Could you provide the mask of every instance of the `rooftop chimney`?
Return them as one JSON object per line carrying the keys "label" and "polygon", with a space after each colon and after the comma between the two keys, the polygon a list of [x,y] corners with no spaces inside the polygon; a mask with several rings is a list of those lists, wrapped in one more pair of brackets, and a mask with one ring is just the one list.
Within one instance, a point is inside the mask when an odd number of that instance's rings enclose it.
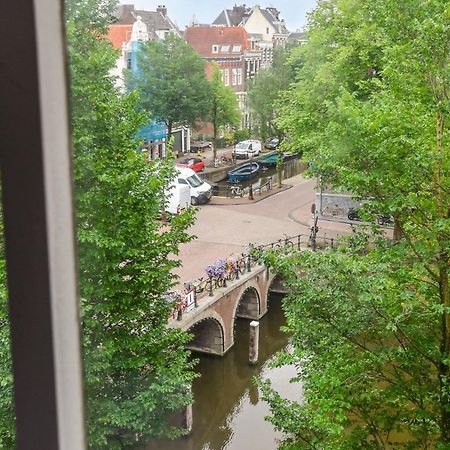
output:
{"label": "rooftop chimney", "polygon": [[155,10],[160,13],[165,17],[167,16],[167,9],[165,5],[158,5],[157,9]]}
{"label": "rooftop chimney", "polygon": [[132,24],[135,20],[133,16],[134,9],[134,5],[126,4],[122,4],[124,5],[118,5],[118,13],[117,15],[120,23],[127,23]]}

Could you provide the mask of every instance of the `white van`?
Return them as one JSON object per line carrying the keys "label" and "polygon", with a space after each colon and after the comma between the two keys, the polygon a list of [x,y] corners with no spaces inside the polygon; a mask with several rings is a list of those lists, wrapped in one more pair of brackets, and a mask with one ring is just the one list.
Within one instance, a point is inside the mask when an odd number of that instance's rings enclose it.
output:
{"label": "white van", "polygon": [[186,168],[176,168],[178,174],[177,183],[183,185],[190,187],[191,205],[197,205],[202,203],[206,203],[210,200],[212,193],[212,189],[211,185],[206,182],[199,177],[192,169]]}
{"label": "white van", "polygon": [[260,154],[262,146],[260,140],[247,140],[237,143],[234,152],[236,158],[251,158]]}
{"label": "white van", "polygon": [[177,215],[181,213],[181,211],[190,206],[191,202],[191,195],[189,186],[184,185],[174,181],[170,184],[168,189],[166,192],[166,196],[167,202],[166,206],[165,211],[173,215]]}

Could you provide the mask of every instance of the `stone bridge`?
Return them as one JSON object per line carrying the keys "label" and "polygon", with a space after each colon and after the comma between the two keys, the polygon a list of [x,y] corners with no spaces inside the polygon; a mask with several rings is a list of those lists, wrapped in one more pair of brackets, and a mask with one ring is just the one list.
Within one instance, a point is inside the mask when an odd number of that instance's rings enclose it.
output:
{"label": "stone bridge", "polygon": [[268,312],[268,296],[270,292],[286,293],[279,277],[272,274],[266,266],[256,264],[251,271],[244,274],[238,279],[229,282],[226,287],[215,289],[212,296],[203,296],[198,301],[198,305],[187,312],[183,313],[181,320],[172,319],[168,322],[170,327],[182,329],[194,335],[188,347],[194,351],[222,356],[234,345],[234,326],[237,318],[244,318],[252,320],[258,320]]}

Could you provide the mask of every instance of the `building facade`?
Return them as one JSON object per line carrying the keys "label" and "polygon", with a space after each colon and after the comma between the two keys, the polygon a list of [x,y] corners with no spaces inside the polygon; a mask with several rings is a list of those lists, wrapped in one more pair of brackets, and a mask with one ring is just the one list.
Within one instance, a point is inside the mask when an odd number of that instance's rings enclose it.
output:
{"label": "building facade", "polygon": [[[123,5],[118,9],[121,13],[119,20],[127,21],[133,19],[133,24],[123,23],[109,25],[109,31],[107,37],[115,48],[119,51],[119,55],[116,66],[112,73],[116,78],[116,85],[120,90],[125,90],[123,71],[128,69],[133,75],[139,72],[138,64],[139,50],[142,43],[151,40],[162,40],[169,33],[174,33],[178,35],[179,31],[171,26],[172,22],[166,17],[168,11],[160,5],[158,12],[143,11],[146,21],[139,15],[135,15],[134,5]],[[143,150],[147,152],[150,160],[166,157],[167,128],[164,122],[153,121],[139,129],[138,136],[144,140]],[[191,131],[189,127],[175,127],[172,133],[174,137],[173,150],[178,153],[184,153],[189,152]],[[149,30],[147,23],[152,24],[153,28]]]}
{"label": "building facade", "polygon": [[249,36],[245,29],[241,27],[225,26],[190,26],[185,31],[185,39],[206,62],[206,70],[207,76],[210,76],[212,62],[217,63],[222,75],[222,80],[226,86],[231,87],[236,93],[241,114],[241,127],[248,127],[250,119],[250,113],[248,109],[246,88],[248,79],[252,78],[260,68],[261,54],[259,51],[251,50]]}

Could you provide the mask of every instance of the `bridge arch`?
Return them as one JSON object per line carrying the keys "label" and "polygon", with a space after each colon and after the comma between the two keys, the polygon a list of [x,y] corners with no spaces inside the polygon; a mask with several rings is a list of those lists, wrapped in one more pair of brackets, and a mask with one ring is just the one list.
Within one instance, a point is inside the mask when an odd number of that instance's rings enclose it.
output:
{"label": "bridge arch", "polygon": [[261,299],[259,291],[255,286],[248,286],[243,292],[240,296],[236,305],[234,313],[234,318],[238,317],[250,319],[259,319],[261,312]]}
{"label": "bridge arch", "polygon": [[187,344],[187,348],[191,350],[210,354],[223,355],[225,351],[225,327],[222,318],[215,312],[211,311],[210,316],[202,318],[193,324],[187,331],[193,335],[192,340]]}
{"label": "bridge arch", "polygon": [[272,293],[287,294],[289,291],[287,287],[283,284],[283,279],[281,275],[277,274],[276,274],[271,281],[268,288],[268,293]]}

